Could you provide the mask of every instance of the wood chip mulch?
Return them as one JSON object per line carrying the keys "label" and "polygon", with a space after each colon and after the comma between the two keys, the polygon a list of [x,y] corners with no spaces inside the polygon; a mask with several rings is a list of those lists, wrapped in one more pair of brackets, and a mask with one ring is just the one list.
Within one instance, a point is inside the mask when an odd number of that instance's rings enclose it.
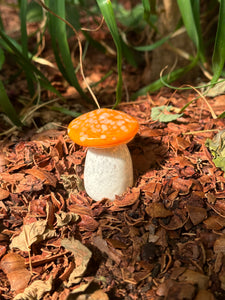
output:
{"label": "wood chip mulch", "polygon": [[[27,140],[5,141],[1,143],[0,166],[0,298],[5,299],[30,299],[33,292],[37,299],[124,299],[128,300],[141,299],[185,299],[206,300],[225,299],[225,180],[223,172],[214,165],[211,154],[205,145],[206,138],[211,138],[225,126],[225,119],[213,119],[205,102],[201,98],[192,103],[178,120],[168,123],[162,123],[151,120],[151,107],[161,105],[172,105],[179,109],[196,95],[178,94],[168,96],[165,92],[151,97],[144,97],[135,102],[120,105],[119,109],[125,111],[137,118],[140,123],[139,133],[129,145],[133,160],[135,179],[134,187],[111,203],[106,199],[95,203],[85,193],[82,183],[85,149],[70,141],[64,130],[50,130],[36,134]],[[225,110],[225,96],[220,96],[208,101],[217,115]]]}

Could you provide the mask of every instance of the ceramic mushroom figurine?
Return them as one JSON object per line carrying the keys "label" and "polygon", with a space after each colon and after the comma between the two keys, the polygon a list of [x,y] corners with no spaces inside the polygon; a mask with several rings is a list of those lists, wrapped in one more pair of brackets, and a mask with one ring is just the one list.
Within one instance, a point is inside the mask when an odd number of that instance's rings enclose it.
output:
{"label": "ceramic mushroom figurine", "polygon": [[87,113],[73,120],[68,127],[68,135],[77,144],[88,147],[86,157],[84,169],[84,186],[87,193],[90,197],[96,201],[106,198],[114,201],[115,195],[119,195],[126,191],[126,188],[133,185],[133,167],[130,153],[126,144],[133,139],[137,132],[139,127],[137,120],[123,112],[110,109],[102,108]]}

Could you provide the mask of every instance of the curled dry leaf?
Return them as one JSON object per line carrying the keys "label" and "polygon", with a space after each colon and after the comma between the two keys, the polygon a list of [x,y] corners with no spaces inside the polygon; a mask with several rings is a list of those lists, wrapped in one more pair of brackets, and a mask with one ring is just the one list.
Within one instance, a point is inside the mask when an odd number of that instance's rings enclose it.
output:
{"label": "curled dry leaf", "polygon": [[75,266],[74,262],[72,262],[74,261],[70,262],[66,269],[64,270],[63,274],[60,275],[59,279],[62,281],[68,280],[69,277],[73,270],[74,270]]}
{"label": "curled dry leaf", "polygon": [[193,180],[189,179],[178,178],[174,178],[173,182],[172,180],[172,185],[173,189],[179,191],[179,194],[181,194],[185,195],[189,193],[190,191],[190,189],[193,183]]}
{"label": "curled dry leaf", "polygon": [[50,277],[47,281],[43,281],[39,280],[35,281],[21,293],[14,297],[14,300],[21,300],[36,299],[38,300],[43,299],[43,295],[46,293],[51,291],[52,287],[52,277]]}
{"label": "curled dry leaf", "polygon": [[182,281],[193,284],[193,285],[197,285],[199,290],[202,289],[207,289],[209,284],[209,277],[201,273],[193,271],[193,270],[188,269],[180,276],[179,277],[179,281]]}
{"label": "curled dry leaf", "polygon": [[170,141],[171,143],[171,144],[175,150],[184,150],[189,147],[190,147],[191,143],[182,137],[178,136],[173,136]]}
{"label": "curled dry leaf", "polygon": [[6,190],[0,187],[0,200],[2,200],[8,198],[9,194],[10,195],[9,191]]}
{"label": "curled dry leaf", "polygon": [[209,217],[204,221],[204,223],[207,229],[215,230],[219,230],[225,227],[225,218],[222,217],[218,215],[213,215]]}
{"label": "curled dry leaf", "polygon": [[89,207],[81,205],[73,204],[72,203],[69,207],[69,209],[70,211],[79,215],[87,215],[91,216],[92,215],[92,211]]}
{"label": "curled dry leaf", "polygon": [[113,202],[112,210],[113,210],[113,206],[116,207],[123,207],[133,205],[139,198],[140,193],[140,189],[138,188],[132,188],[129,193],[127,193],[120,197],[117,197]]}
{"label": "curled dry leaf", "polygon": [[218,239],[217,238],[214,244],[214,252],[217,253],[221,253],[219,252],[225,253],[225,235],[220,236]]}
{"label": "curled dry leaf", "polygon": [[49,238],[55,237],[56,235],[56,231],[47,227],[47,222],[44,220],[40,220],[30,224],[24,225],[22,231],[18,236],[14,237],[10,245],[10,248],[17,248],[23,251],[30,251],[30,248],[33,243],[39,242]]}
{"label": "curled dry leaf", "polygon": [[121,258],[118,253],[114,251],[108,246],[106,241],[99,236],[97,236],[93,238],[93,243],[100,251],[105,253],[114,261],[118,264],[120,263],[121,259]]}
{"label": "curled dry leaf", "polygon": [[181,282],[177,282],[169,279],[160,285],[157,291],[157,295],[160,296],[165,296],[164,300],[165,299],[170,299],[183,300],[183,299],[190,300],[194,299],[194,296],[196,291],[194,285],[187,283]]}
{"label": "curled dry leaf", "polygon": [[106,239],[107,242],[111,247],[119,249],[125,249],[129,246],[127,244],[123,243],[124,242],[117,240],[119,239],[112,239],[108,238],[110,239]]}
{"label": "curled dry leaf", "polygon": [[91,251],[78,240],[72,238],[70,239],[65,239],[61,240],[61,245],[67,250],[72,252],[74,256],[75,264],[75,268],[71,274],[70,274],[68,282],[65,286],[70,287],[71,285],[79,283],[81,280],[81,278],[86,270],[88,264],[92,255]]}
{"label": "curled dry leaf", "polygon": [[148,127],[144,126],[140,128],[140,135],[143,137],[157,137],[165,135],[165,132],[163,130],[159,129],[151,129]]}
{"label": "curled dry leaf", "polygon": [[57,227],[62,227],[68,225],[68,224],[77,222],[79,219],[79,215],[76,214],[71,212],[72,213],[67,213],[62,211],[58,214],[55,214],[57,222]]}
{"label": "curled dry leaf", "polygon": [[[7,246],[5,245],[0,245],[0,258],[5,255],[5,254],[7,251]],[[1,233],[0,235],[0,242],[1,240]]]}
{"label": "curled dry leaf", "polygon": [[93,217],[88,215],[84,215],[80,214],[81,220],[78,224],[81,231],[94,231],[98,228],[99,224]]}
{"label": "curled dry leaf", "polygon": [[93,231],[95,231],[99,225],[99,224],[92,216],[93,212],[90,207],[85,206],[81,205],[73,204],[69,206],[69,209],[70,211],[79,215],[81,219],[78,224],[79,224],[79,226],[80,230]]}
{"label": "curled dry leaf", "polygon": [[153,218],[165,218],[173,215],[173,212],[169,210],[164,207],[163,203],[160,203],[157,202],[153,203],[149,203],[145,210],[148,215]]}
{"label": "curled dry leaf", "polygon": [[55,176],[49,172],[45,170],[39,169],[35,167],[34,168],[26,170],[26,173],[32,175],[37,178],[44,182],[43,183],[43,184],[52,185],[50,186],[56,187],[57,180]]}
{"label": "curled dry leaf", "polygon": [[207,213],[206,209],[205,209],[201,207],[197,207],[188,205],[187,207],[188,213],[192,223],[195,225],[199,224],[200,223],[205,219],[206,219],[207,215]]}
{"label": "curled dry leaf", "polygon": [[206,290],[200,290],[197,295],[196,294],[195,300],[215,300],[215,299],[212,293]]}
{"label": "curled dry leaf", "polygon": [[14,192],[16,193],[31,192],[38,191],[42,190],[43,186],[41,180],[34,176],[27,174],[29,175],[25,175],[23,179],[17,184]]}
{"label": "curled dry leaf", "polygon": [[88,297],[88,300],[109,300],[109,298],[107,294],[101,290],[97,290]]}
{"label": "curled dry leaf", "polygon": [[26,288],[27,287],[31,277],[31,273],[26,269],[25,264],[25,259],[21,256],[19,254],[13,253],[8,253],[2,258],[1,263],[1,267],[4,273],[6,274],[10,284],[12,290],[16,292],[20,292]]}
{"label": "curled dry leaf", "polygon": [[162,220],[159,221],[160,225],[167,230],[175,230],[181,228],[185,225],[188,220],[188,217],[184,216],[182,213],[178,215],[174,214],[171,218],[169,224],[164,224]]}
{"label": "curled dry leaf", "polygon": [[80,293],[81,295],[73,299],[79,300],[80,298],[80,300],[87,299],[88,296],[88,300],[89,299],[88,295],[87,295],[83,293],[89,286],[93,280],[92,278],[88,278],[90,279],[86,282],[83,282],[78,285],[75,286],[70,289],[72,290],[70,294],[71,295],[72,295]]}

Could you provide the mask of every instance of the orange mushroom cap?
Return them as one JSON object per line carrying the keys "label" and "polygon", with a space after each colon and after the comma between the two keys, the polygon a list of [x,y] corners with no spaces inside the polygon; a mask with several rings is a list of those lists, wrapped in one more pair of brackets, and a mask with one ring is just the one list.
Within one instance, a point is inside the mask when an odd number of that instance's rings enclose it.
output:
{"label": "orange mushroom cap", "polygon": [[111,147],[127,143],[134,138],[139,128],[139,125],[136,119],[127,114],[126,113],[110,109],[102,108],[87,113],[80,116],[72,121],[71,122],[68,127],[68,134],[71,139],[76,143],[82,146],[90,147],[103,148]]}

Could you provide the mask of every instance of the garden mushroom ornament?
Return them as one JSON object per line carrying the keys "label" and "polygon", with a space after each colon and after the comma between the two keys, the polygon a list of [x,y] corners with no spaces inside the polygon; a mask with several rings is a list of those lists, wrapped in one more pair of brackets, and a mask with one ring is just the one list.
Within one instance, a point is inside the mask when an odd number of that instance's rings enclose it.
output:
{"label": "garden mushroom ornament", "polygon": [[137,120],[124,112],[104,108],[100,108],[82,115],[72,121],[71,122],[68,127],[68,134],[71,139],[72,140],[79,145],[88,147],[85,161],[84,172],[84,186],[87,193],[91,198],[97,201],[107,198],[111,200],[115,200],[115,195],[119,195],[126,191],[127,188],[133,185],[133,167],[130,153],[126,144],[133,139],[137,132],[139,127]]}

